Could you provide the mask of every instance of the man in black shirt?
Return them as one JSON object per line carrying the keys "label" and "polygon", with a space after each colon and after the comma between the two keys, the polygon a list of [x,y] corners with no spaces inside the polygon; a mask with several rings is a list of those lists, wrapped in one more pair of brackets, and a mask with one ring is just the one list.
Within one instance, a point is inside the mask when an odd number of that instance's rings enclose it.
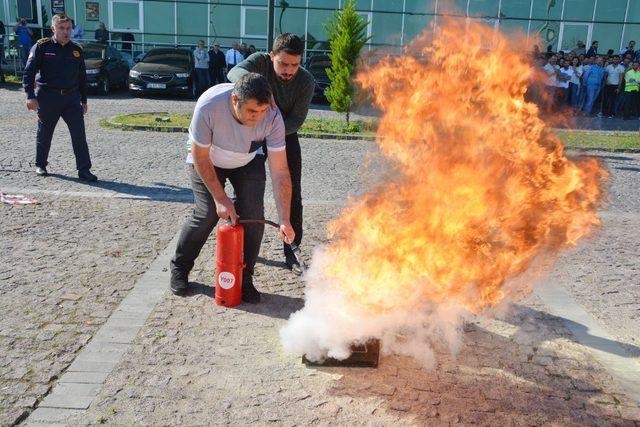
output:
{"label": "man in black shirt", "polygon": [[216,43],[209,51],[209,69],[211,84],[212,86],[221,83],[225,83],[226,65],[225,54],[220,50],[220,46]]}
{"label": "man in black shirt", "polygon": [[36,111],[38,116],[38,125],[36,147],[36,174],[43,177],[48,174],[46,169],[48,156],[55,127],[61,117],[67,123],[71,136],[79,179],[87,181],[96,181],[97,177],[90,172],[91,162],[86,139],[83,114],[87,113],[86,72],[82,48],[71,40],[72,22],[66,15],[58,14],[52,18],[53,37],[41,39],[31,48],[24,73],[23,86],[27,96],[26,106],[28,110]]}

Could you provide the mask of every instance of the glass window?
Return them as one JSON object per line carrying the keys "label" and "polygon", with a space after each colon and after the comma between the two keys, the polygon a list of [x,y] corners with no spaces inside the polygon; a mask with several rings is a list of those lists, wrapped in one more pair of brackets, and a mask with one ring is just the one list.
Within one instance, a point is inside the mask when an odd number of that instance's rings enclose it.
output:
{"label": "glass window", "polygon": [[563,20],[568,21],[592,21],[593,17],[594,7],[595,0],[565,0]]}
{"label": "glass window", "polygon": [[468,12],[469,16],[480,17],[498,17],[498,10],[499,2],[491,0],[469,0]]}
{"label": "glass window", "polygon": [[134,0],[128,1],[115,0],[110,3],[111,9],[112,29],[117,30],[125,30],[142,31],[140,23],[140,17],[142,14],[142,3]]}
{"label": "glass window", "polygon": [[244,6],[242,10],[241,34],[243,38],[250,38],[257,39],[266,38],[268,30],[268,15],[267,8],[262,7]]}
{"label": "glass window", "polygon": [[145,18],[144,22],[145,36],[145,43],[149,42],[152,46],[146,46],[146,50],[153,46],[153,43],[175,43],[175,4],[172,2],[147,2],[145,5]]}
{"label": "glass window", "polygon": [[334,12],[338,7],[338,0],[309,0],[309,7],[314,9],[309,9],[307,28],[307,35],[306,39],[307,43],[307,49],[316,50],[327,50],[329,47],[328,42],[328,38],[323,25],[327,23],[329,19],[333,16]]}
{"label": "glass window", "polygon": [[177,25],[178,43],[187,44],[197,44],[199,39],[203,39],[207,44],[207,30],[208,22],[207,15],[208,9],[205,3],[200,4],[194,3],[185,3],[177,2]]}
{"label": "glass window", "polygon": [[597,40],[599,43],[598,52],[605,55],[609,49],[613,49],[616,55],[621,48],[620,44],[622,33],[622,25],[618,24],[603,24],[597,23],[593,25],[592,41]]}
{"label": "glass window", "polygon": [[595,21],[604,21],[623,22],[624,20],[626,9],[627,4],[627,0],[608,0],[604,1],[598,1],[596,8]]}
{"label": "glass window", "polygon": [[[560,19],[562,11],[562,1],[551,2],[548,0],[533,0],[532,14],[532,18],[540,21],[544,21],[548,18],[555,19]],[[533,28],[533,22],[532,25]]]}
{"label": "glass window", "polygon": [[500,11],[503,21],[508,20],[513,18],[528,19],[530,14],[531,0],[502,0],[501,9]]}
{"label": "glass window", "polygon": [[403,0],[373,0],[373,10],[376,11],[382,11],[380,12],[389,11],[402,12],[403,8]]}
{"label": "glass window", "polygon": [[280,6],[278,2],[276,2],[275,15],[275,24],[274,24],[276,33],[279,34],[287,32],[292,33],[304,38],[306,26],[305,24],[306,20],[306,13],[305,9],[298,9],[294,7],[306,7],[306,0],[288,0],[289,7],[283,10]]}
{"label": "glass window", "polygon": [[376,13],[374,11],[372,19],[372,43],[376,44],[393,45],[401,45],[402,23],[402,14]]}
{"label": "glass window", "polygon": [[241,18],[241,8],[237,6],[225,5],[217,5],[213,2],[211,5],[211,29],[210,31],[212,43],[217,42],[224,48],[229,48],[233,42],[239,42],[240,34],[238,30],[240,26]]}

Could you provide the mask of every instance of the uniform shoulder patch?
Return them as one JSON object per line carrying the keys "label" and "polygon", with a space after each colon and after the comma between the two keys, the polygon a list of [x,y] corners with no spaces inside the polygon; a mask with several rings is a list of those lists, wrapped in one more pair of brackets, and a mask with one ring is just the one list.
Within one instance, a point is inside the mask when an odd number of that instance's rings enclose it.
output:
{"label": "uniform shoulder patch", "polygon": [[41,40],[40,38],[37,42],[38,45],[42,45],[50,41],[52,39],[50,38],[42,38]]}

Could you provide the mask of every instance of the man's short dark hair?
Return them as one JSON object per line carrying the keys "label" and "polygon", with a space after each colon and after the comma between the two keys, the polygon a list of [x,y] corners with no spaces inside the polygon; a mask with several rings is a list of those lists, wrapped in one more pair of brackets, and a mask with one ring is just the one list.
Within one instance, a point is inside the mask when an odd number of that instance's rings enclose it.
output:
{"label": "man's short dark hair", "polygon": [[239,78],[234,87],[233,93],[235,93],[240,103],[244,103],[250,99],[255,99],[258,104],[265,104],[270,103],[272,92],[269,83],[265,77],[257,73],[247,73]]}
{"label": "man's short dark hair", "polygon": [[275,39],[272,52],[277,55],[280,52],[284,52],[290,55],[302,55],[304,50],[304,45],[301,39],[297,35],[290,33],[283,33]]}

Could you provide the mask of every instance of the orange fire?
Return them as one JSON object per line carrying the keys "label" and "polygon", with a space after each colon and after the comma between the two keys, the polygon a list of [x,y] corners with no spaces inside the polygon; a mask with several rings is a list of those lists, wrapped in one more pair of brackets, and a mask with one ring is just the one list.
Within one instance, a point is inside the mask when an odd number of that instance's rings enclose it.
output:
{"label": "orange fire", "polygon": [[330,227],[332,242],[327,249],[322,269],[327,282],[337,283],[348,298],[370,313],[382,313],[421,307],[425,304],[457,301],[471,311],[478,312],[501,301],[505,295],[505,285],[528,269],[537,257],[555,255],[560,249],[573,246],[600,223],[596,210],[604,196],[604,182],[608,174],[596,159],[569,159],[561,142],[541,119],[537,105],[525,101],[525,93],[534,74],[519,41],[496,33],[490,28],[472,22],[446,21],[416,40],[409,48],[412,56],[389,57],[360,73],[355,80],[371,92],[374,102],[384,112],[376,135],[382,154],[394,164],[392,179],[348,208]]}

